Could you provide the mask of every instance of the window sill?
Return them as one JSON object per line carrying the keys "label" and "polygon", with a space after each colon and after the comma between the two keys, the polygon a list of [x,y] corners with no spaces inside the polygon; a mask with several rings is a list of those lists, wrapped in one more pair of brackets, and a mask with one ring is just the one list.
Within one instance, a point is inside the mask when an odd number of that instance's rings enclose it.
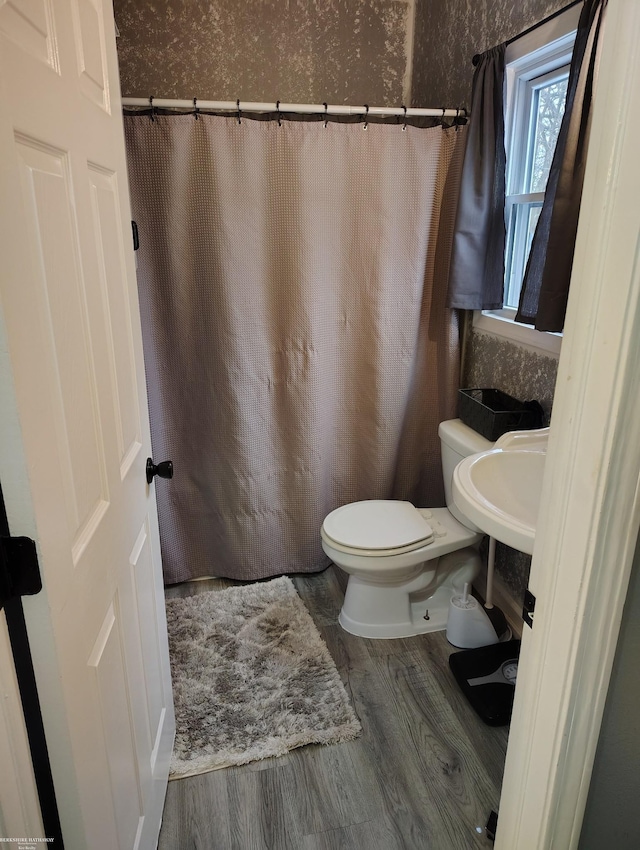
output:
{"label": "window sill", "polygon": [[532,326],[520,324],[513,321],[515,310],[506,309],[499,311],[474,312],[473,326],[474,330],[480,331],[509,341],[523,348],[551,357],[558,358],[561,350],[562,334],[542,332],[535,330]]}

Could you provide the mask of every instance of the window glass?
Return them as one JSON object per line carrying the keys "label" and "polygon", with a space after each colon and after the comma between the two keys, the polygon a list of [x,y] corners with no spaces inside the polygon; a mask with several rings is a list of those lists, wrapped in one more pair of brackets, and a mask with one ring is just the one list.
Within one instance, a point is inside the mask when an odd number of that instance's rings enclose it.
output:
{"label": "window glass", "polygon": [[507,308],[517,309],[527,260],[535,230],[542,206],[541,200],[522,203],[512,203],[509,223],[507,247],[504,302]]}
{"label": "window glass", "polygon": [[568,76],[560,80],[540,87],[535,90],[534,107],[534,123],[531,178],[529,192],[543,192],[545,189],[565,107],[568,80]]}

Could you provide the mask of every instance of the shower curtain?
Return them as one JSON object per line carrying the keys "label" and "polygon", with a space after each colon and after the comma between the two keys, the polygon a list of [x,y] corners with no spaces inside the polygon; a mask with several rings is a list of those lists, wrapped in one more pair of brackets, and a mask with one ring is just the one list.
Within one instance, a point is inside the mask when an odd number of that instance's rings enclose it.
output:
{"label": "shower curtain", "polygon": [[320,526],[327,513],[342,504],[359,499],[396,498],[431,506],[444,504],[437,428],[439,421],[455,415],[459,368],[457,313],[445,307],[446,283],[465,129],[377,124],[287,121],[186,114],[125,117],[133,216],[139,228],[138,275],[154,460],[173,459],[175,473],[171,482],[155,479],[166,584],[212,575],[249,580],[287,573],[319,571],[329,563],[320,546]]}

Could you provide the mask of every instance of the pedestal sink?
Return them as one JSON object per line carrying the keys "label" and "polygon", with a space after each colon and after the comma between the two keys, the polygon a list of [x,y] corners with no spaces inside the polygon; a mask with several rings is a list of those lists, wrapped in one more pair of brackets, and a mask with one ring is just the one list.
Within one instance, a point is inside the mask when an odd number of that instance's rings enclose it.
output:
{"label": "pedestal sink", "polygon": [[455,468],[452,489],[454,501],[459,510],[482,531],[505,544],[528,554],[532,554],[541,492],[549,428],[531,431],[511,432],[498,439],[493,449],[466,458]]}

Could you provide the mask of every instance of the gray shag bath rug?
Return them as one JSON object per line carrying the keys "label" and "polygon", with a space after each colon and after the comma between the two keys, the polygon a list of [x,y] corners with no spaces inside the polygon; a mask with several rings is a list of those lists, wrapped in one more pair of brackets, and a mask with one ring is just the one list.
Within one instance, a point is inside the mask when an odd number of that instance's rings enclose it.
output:
{"label": "gray shag bath rug", "polygon": [[284,754],[290,750],[310,743],[327,744],[342,742],[359,736],[361,729],[332,658],[311,617],[289,578],[281,577],[270,581],[167,600],[168,630],[177,728],[170,778],[174,779]]}

